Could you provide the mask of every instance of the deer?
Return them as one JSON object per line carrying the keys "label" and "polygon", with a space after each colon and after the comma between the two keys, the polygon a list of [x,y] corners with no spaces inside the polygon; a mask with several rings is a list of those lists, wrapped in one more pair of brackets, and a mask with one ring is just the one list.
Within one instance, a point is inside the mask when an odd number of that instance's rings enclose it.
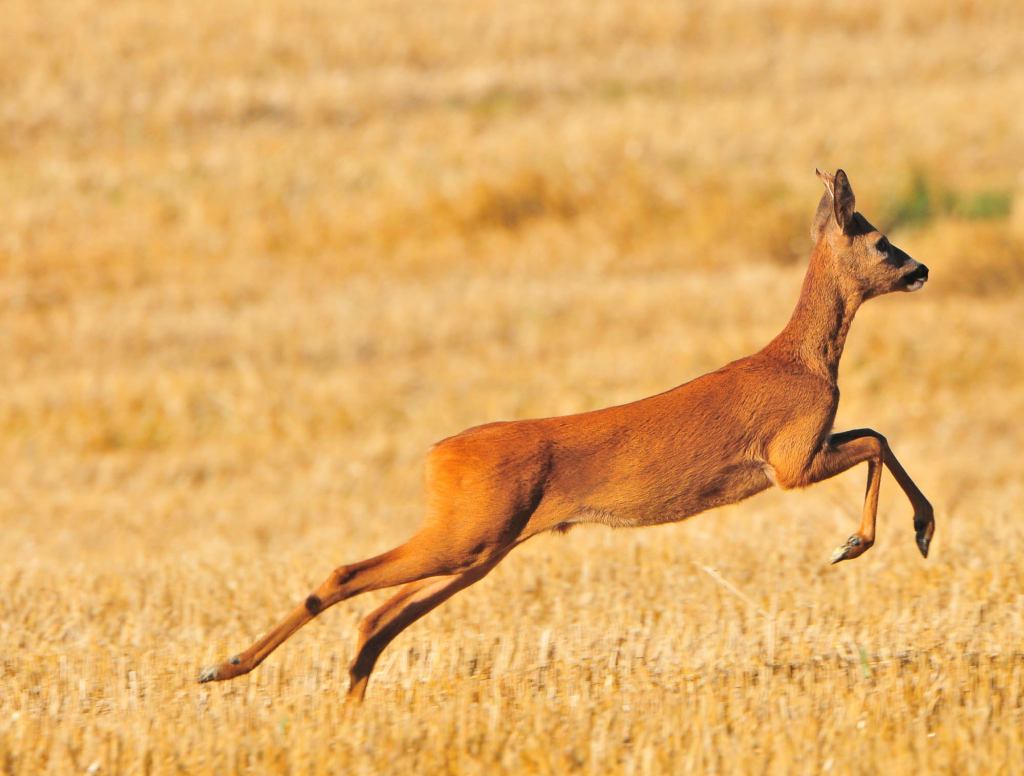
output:
{"label": "deer", "polygon": [[935,529],[933,508],[894,455],[884,435],[870,428],[834,432],[833,425],[839,400],[838,367],[853,317],[863,301],[892,292],[914,292],[926,285],[929,269],[895,246],[855,208],[855,196],[847,174],[841,168],[833,174],[815,170],[825,187],[811,224],[813,248],[797,304],[786,326],[763,349],[665,392],[630,403],[567,416],[497,422],[474,427],[434,444],[425,459],[425,520],[412,538],[384,553],[336,568],[283,621],[238,655],[202,670],[199,682],[228,680],[251,672],[296,631],[334,605],[368,591],[400,586],[400,590],[360,621],[347,698],[361,701],[380,654],[402,631],[460,591],[481,580],[518,545],[545,531],[563,532],[582,522],[627,527],[676,522],[710,509],[744,500],[774,485],[786,490],[811,486],[866,462],[868,481],[858,530],[831,553],[831,563],[855,559],[873,546],[882,470],[887,468],[911,504],[917,549],[926,559]]}

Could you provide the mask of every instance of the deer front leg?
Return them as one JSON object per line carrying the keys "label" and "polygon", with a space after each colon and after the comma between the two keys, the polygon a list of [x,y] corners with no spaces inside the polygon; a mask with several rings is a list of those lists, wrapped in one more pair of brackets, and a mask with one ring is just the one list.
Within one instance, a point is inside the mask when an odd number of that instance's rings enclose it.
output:
{"label": "deer front leg", "polygon": [[868,473],[861,522],[857,532],[849,537],[845,543],[834,550],[829,560],[833,564],[860,556],[874,544],[883,455],[881,443],[877,437],[871,436],[852,437],[840,434],[831,436],[826,444],[812,459],[808,475],[810,484],[830,478],[862,462],[868,462]]}
{"label": "deer front leg", "polygon": [[883,464],[888,468],[910,501],[914,511],[914,523],[917,545],[922,555],[927,556],[935,525],[932,507],[891,451],[885,438],[873,429],[858,429],[831,435],[825,444],[802,470],[794,471],[776,465],[776,475],[782,487],[801,487],[822,481],[845,471],[861,462],[868,462],[867,484],[861,523],[857,532],[832,553],[831,563],[858,557],[874,544],[878,497]]}

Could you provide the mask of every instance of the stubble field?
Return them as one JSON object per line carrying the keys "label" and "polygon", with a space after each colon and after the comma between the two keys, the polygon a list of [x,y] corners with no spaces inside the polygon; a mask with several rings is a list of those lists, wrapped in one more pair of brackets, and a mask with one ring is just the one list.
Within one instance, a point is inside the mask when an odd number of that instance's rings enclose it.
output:
{"label": "stubble field", "polygon": [[[868,773],[1024,773],[1024,522],[1024,388],[1024,177],[1024,66],[1018,54],[1024,18],[1020,3],[822,3],[430,2],[103,3],[8,0],[0,36],[0,767],[7,773]],[[876,427],[935,505],[939,529],[927,562],[915,550],[909,508],[888,474],[883,481],[878,544],[861,559],[830,568],[827,556],[858,524],[864,467],[806,491],[768,494],[676,525],[630,532],[584,527],[528,542],[486,579],[403,633],[381,659],[363,706],[343,703],[357,623],[384,595],[358,597],[323,614],[249,676],[228,684],[196,685],[199,667],[237,651],[275,622],[336,567],[400,543],[419,525],[421,457],[432,442],[478,422],[578,412],[659,392],[761,347],[788,319],[810,247],[807,228],[820,192],[814,165],[848,170],[862,211],[933,273],[925,292],[870,301],[855,321],[842,366],[838,428]]]}

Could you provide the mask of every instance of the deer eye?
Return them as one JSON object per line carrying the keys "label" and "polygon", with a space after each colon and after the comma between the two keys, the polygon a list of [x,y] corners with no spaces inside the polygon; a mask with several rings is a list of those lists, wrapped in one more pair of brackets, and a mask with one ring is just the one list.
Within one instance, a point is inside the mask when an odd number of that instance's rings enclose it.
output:
{"label": "deer eye", "polygon": [[876,250],[883,254],[887,259],[890,252],[891,246],[889,242],[886,237],[882,237],[875,245]]}

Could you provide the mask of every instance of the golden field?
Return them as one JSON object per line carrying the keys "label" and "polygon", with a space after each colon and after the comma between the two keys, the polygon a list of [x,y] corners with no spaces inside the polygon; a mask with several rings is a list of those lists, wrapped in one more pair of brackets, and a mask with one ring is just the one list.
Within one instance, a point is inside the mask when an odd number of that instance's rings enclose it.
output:
{"label": "golden field", "polygon": [[[1019,55],[1024,9],[1019,2],[582,2],[135,2],[6,0],[0,35],[0,762],[3,773],[1024,773],[1024,521],[1024,347],[1024,64]],[[658,392],[761,347],[788,319],[809,250],[808,226],[820,193],[814,165],[848,170],[862,211],[933,273],[924,293],[873,300],[857,316],[843,363],[838,428],[876,427],[935,505],[938,528],[930,559],[917,556],[907,502],[885,476],[876,546],[860,560],[831,567],[826,559],[859,522],[864,467],[802,492],[771,492],[681,524],[631,532],[585,527],[528,542],[486,579],[403,633],[381,659],[363,706],[343,703],[357,623],[385,594],[358,597],[326,612],[250,675],[228,684],[196,685],[199,667],[239,650],[285,614],[337,565],[381,552],[406,538],[420,521],[420,462],[430,443],[475,423],[582,411]]]}

